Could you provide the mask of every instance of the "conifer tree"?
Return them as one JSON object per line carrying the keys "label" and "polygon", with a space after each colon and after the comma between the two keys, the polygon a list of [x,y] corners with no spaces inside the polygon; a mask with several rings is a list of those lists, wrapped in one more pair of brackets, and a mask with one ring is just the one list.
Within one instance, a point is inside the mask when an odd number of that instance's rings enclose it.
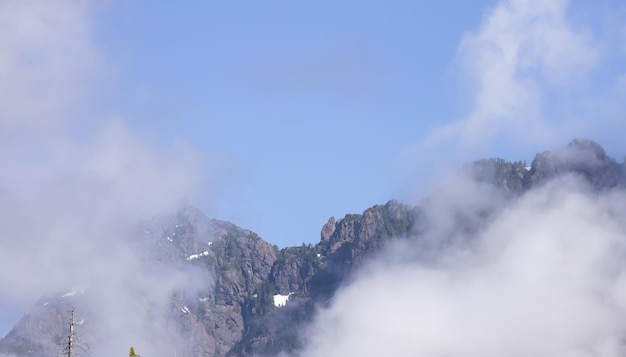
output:
{"label": "conifer tree", "polygon": [[129,357],[140,357],[140,355],[136,354],[134,349],[135,348],[131,346],[130,348]]}

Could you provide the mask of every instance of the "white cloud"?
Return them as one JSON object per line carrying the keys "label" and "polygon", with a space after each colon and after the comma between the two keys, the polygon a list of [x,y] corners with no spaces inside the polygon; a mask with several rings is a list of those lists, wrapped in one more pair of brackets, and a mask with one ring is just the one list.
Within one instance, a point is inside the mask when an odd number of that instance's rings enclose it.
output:
{"label": "white cloud", "polygon": [[[428,230],[417,238],[390,246],[377,260],[360,272],[353,283],[338,291],[330,307],[321,311],[308,333],[306,346],[301,356],[382,356],[618,356],[624,354],[626,291],[626,227],[622,218],[626,212],[626,192],[618,190],[597,194],[573,177],[562,177],[505,205],[501,197],[485,186],[461,179],[449,181],[427,201]],[[593,111],[594,121],[589,120],[589,104],[599,92],[596,88],[586,88],[587,81],[602,63],[607,43],[575,25],[571,19],[567,1],[503,0],[487,13],[478,29],[465,35],[459,47],[457,60],[472,101],[471,108],[464,118],[436,128],[412,149],[434,177],[449,158],[468,160],[468,153],[498,143],[510,146],[554,145],[554,140],[571,140],[572,136],[593,132],[585,129],[616,118],[601,118],[605,111]],[[614,90],[611,99],[598,101],[610,108],[622,106]]]}
{"label": "white cloud", "polygon": [[146,306],[165,307],[170,301],[172,293],[190,282],[179,272],[166,272],[154,267],[146,268],[138,258],[150,253],[133,251],[126,239],[130,222],[172,209],[184,197],[194,193],[203,171],[203,158],[183,142],[168,146],[152,142],[149,137],[135,133],[124,122],[124,118],[111,119],[107,114],[89,108],[90,98],[113,69],[104,60],[103,49],[98,48],[93,36],[95,3],[69,0],[2,0],[0,4],[0,163],[2,170],[0,177],[0,300],[26,309],[43,294],[87,285],[92,293],[85,303],[98,307],[103,322],[99,331],[107,336],[107,351],[99,350],[103,355],[126,350],[131,343],[145,345],[144,353],[155,355],[179,336],[164,328],[169,322],[154,311],[147,311]]}
{"label": "white cloud", "polygon": [[80,102],[81,97],[90,87],[95,79],[103,75],[107,68],[100,56],[99,50],[91,39],[90,2],[76,2],[64,0],[39,1],[35,0],[13,1],[0,1],[0,103],[0,126],[3,130],[21,128],[31,131],[42,131],[54,129],[58,124],[69,119],[69,115]]}
{"label": "white cloud", "polygon": [[535,143],[545,144],[561,136],[563,127],[549,115],[554,114],[547,108],[554,105],[554,94],[560,99],[569,93],[569,87],[586,78],[601,60],[597,41],[589,31],[575,27],[568,17],[568,1],[562,0],[543,1],[539,0],[508,0],[500,2],[486,14],[480,27],[464,36],[459,46],[457,61],[461,70],[462,85],[470,92],[471,108],[466,117],[436,128],[415,147],[414,151],[445,145],[459,146],[458,152],[490,144],[498,136],[503,136],[517,144],[523,140],[526,144]]}
{"label": "white cloud", "polygon": [[[114,223],[132,218],[144,218],[172,207],[183,197],[192,193],[201,174],[203,157],[183,143],[168,147],[151,142],[148,138],[132,132],[124,123],[123,118],[110,119],[105,113],[82,110],[88,97],[97,91],[94,80],[113,70],[102,60],[103,56],[93,37],[94,4],[67,0],[35,1],[0,1],[0,138],[0,160],[3,170],[0,180],[1,242],[0,261],[14,269],[2,269],[0,280],[3,296],[32,298],[46,289],[59,283],[74,268],[65,265],[63,247],[72,246],[76,256],[88,256],[110,241]],[[50,279],[40,278],[58,268]]]}
{"label": "white cloud", "polygon": [[[459,244],[451,246],[431,262],[423,263],[400,258],[396,252],[419,249],[419,244],[413,243],[404,246],[363,272],[355,282],[338,293],[331,307],[321,313],[312,329],[313,334],[303,356],[387,355],[402,356],[615,356],[624,354],[623,336],[626,331],[624,308],[626,303],[626,269],[623,258],[626,253],[625,226],[623,222],[625,192],[615,192],[610,195],[594,196],[573,178],[565,178],[532,192],[500,213],[477,237],[465,237],[473,244]],[[465,203],[460,199],[452,200],[446,199],[450,208]]]}

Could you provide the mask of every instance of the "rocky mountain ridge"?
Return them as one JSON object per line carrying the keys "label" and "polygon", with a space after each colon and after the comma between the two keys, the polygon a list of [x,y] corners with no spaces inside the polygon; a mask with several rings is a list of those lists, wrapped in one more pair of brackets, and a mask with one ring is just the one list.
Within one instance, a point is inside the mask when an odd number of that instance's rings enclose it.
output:
{"label": "rocky mountain ridge", "polygon": [[[339,219],[331,217],[322,228],[319,243],[279,249],[269,244],[254,233],[227,222],[211,219],[195,208],[184,204],[175,213],[137,224],[133,229],[129,244],[152,253],[146,255],[146,264],[157,262],[162,267],[187,271],[191,268],[199,281],[192,291],[182,290],[173,293],[163,314],[167,328],[186,338],[181,342],[174,342],[178,356],[252,356],[275,355],[282,351],[293,352],[302,347],[302,331],[313,319],[317,310],[330,302],[337,289],[350,280],[355,272],[393,240],[419,236],[428,226],[428,204],[412,207],[392,200],[383,205],[376,205],[359,214],[349,214]],[[477,181],[490,185],[511,199],[557,176],[570,174],[579,176],[597,190],[626,186],[626,165],[608,157],[600,145],[592,141],[576,139],[558,152],[544,152],[536,155],[530,166],[522,161],[510,163],[502,159],[480,160],[464,167],[463,171]],[[92,345],[97,345],[104,335],[97,328],[97,317],[90,315],[90,305],[82,302],[89,291],[82,295],[57,293],[42,298],[0,342],[0,353],[34,357],[57,355],[64,341],[67,312],[74,305],[85,315],[85,328],[92,326],[91,332],[84,337]],[[172,355],[171,351],[163,351],[163,356]]]}

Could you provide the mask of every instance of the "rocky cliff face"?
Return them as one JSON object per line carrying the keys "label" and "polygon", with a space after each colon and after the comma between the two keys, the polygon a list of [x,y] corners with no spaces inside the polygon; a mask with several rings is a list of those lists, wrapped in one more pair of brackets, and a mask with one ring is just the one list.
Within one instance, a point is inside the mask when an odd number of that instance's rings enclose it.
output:
{"label": "rocky cliff face", "polygon": [[59,298],[48,300],[44,298],[39,300],[29,313],[25,315],[15,327],[7,336],[2,339],[2,352],[10,353],[21,356],[38,356],[51,355],[52,352],[56,353],[62,351],[64,345],[67,341],[66,323],[70,316],[65,312],[71,310],[71,304],[68,303],[69,299],[63,299]]}
{"label": "rocky cliff face", "polygon": [[[173,292],[166,311],[155,312],[155,321],[159,321],[156,316],[164,315],[163,320],[170,324],[167,328],[186,338],[177,348],[181,355],[224,355],[241,339],[245,324],[241,308],[262,283],[266,281],[277,258],[278,250],[249,230],[242,229],[230,223],[211,219],[195,208],[184,204],[174,215],[157,217],[149,222],[142,222],[133,229],[129,245],[134,251],[145,252],[136,256],[147,266],[156,270],[166,269],[189,273],[195,280],[193,288]],[[0,353],[9,353],[21,356],[47,356],[60,354],[66,341],[68,313],[73,305],[86,324],[81,330],[91,331],[90,338],[86,339],[89,345],[97,345],[99,338],[105,339],[104,334],[97,328],[99,316],[94,306],[82,302],[94,300],[88,295],[97,293],[97,288],[91,287],[81,293],[53,293],[39,301],[32,311],[21,319],[10,333],[0,341]]]}
{"label": "rocky cliff face", "polygon": [[[138,224],[130,235],[129,245],[150,253],[142,256],[146,264],[157,264],[163,269],[177,269],[195,274],[194,289],[183,289],[173,292],[165,314],[171,330],[185,337],[184,346],[177,347],[179,355],[234,356],[275,355],[282,351],[294,351],[302,346],[301,331],[313,318],[317,309],[331,301],[338,287],[348,281],[358,269],[390,241],[409,236],[419,236],[428,224],[428,206],[411,207],[392,200],[383,205],[376,205],[359,214],[349,214],[339,219],[331,217],[321,230],[320,241],[316,244],[279,249],[269,244],[254,233],[227,222],[210,219],[197,209],[184,205],[175,213]],[[493,186],[506,197],[513,198],[556,176],[566,174],[578,175],[597,190],[626,185],[626,165],[616,163],[594,141],[574,140],[564,149],[555,153],[546,152],[538,154],[528,168],[524,162],[511,163],[501,159],[480,160],[464,168],[477,181]],[[67,332],[66,323],[69,309],[74,305],[84,315],[86,339],[90,344],[102,343],[104,338],[95,327],[97,323],[82,295],[58,293],[42,298],[0,343],[0,352],[24,356],[55,356],[62,350]]]}
{"label": "rocky cliff face", "polygon": [[626,185],[626,167],[623,163],[619,164],[613,159],[609,157],[601,146],[593,141],[581,139],[574,139],[564,148],[557,152],[546,151],[536,155],[529,167],[522,161],[511,163],[501,159],[490,159],[477,161],[467,167],[477,180],[487,182],[515,195],[520,194],[536,185],[541,184],[559,175],[570,174],[580,176],[597,189],[605,189]]}
{"label": "rocky cliff face", "polygon": [[[327,305],[339,286],[347,280],[361,264],[383,247],[390,240],[406,236],[411,231],[413,220],[413,211],[410,207],[393,200],[384,205],[378,205],[368,209],[362,214],[350,214],[336,221],[332,216],[322,229],[320,242],[315,245],[307,245],[282,249],[266,283],[260,288],[266,299],[278,295],[289,295],[289,304],[283,308],[259,309],[256,305],[247,309],[249,318],[244,337],[230,352],[231,356],[275,355],[282,351],[293,351],[302,346],[301,331],[313,318],[318,307]],[[260,304],[264,301],[261,295]]]}
{"label": "rocky cliff face", "polygon": [[561,174],[570,173],[582,176],[596,189],[611,188],[619,185],[622,186],[626,183],[626,177],[624,174],[624,165],[616,163],[616,161],[608,157],[603,148],[595,142],[588,140],[576,139],[571,142],[563,149],[556,153],[544,152],[537,155],[533,161],[532,166],[529,172],[529,179],[532,184],[536,184]]}

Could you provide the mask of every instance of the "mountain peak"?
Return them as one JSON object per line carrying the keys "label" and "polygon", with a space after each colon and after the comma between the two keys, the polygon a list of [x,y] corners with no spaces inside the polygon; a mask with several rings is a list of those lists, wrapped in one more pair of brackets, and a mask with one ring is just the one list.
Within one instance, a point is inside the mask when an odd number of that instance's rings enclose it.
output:
{"label": "mountain peak", "polygon": [[[321,230],[319,243],[279,249],[266,242],[254,233],[228,222],[210,218],[183,199],[174,211],[137,224],[129,240],[135,251],[141,252],[141,263],[133,274],[148,274],[149,281],[162,281],[165,273],[175,269],[177,275],[189,274],[191,287],[168,292],[160,313],[171,329],[185,338],[180,347],[190,355],[249,356],[277,355],[285,351],[294,351],[301,346],[301,333],[307,323],[313,320],[318,307],[327,305],[341,285],[349,282],[355,272],[391,242],[408,236],[423,237],[433,225],[429,214],[440,209],[426,203],[414,208],[393,200],[369,208],[358,214],[348,214],[341,218],[330,217]],[[475,161],[465,173],[474,179],[507,193],[505,200],[521,195],[560,175],[569,174],[579,175],[596,188],[603,189],[626,184],[626,169],[609,157],[598,143],[585,139],[574,139],[560,151],[552,152],[546,151],[536,155],[530,168],[523,161],[511,162],[498,158]],[[97,330],[100,306],[90,311],[89,304],[81,305],[101,292],[107,293],[103,287],[94,286],[90,294],[44,297],[0,343],[0,353],[9,352],[17,355],[38,357],[56,354],[65,331],[60,323],[70,304],[77,306],[90,325],[90,340],[103,342],[106,334]],[[451,215],[452,225],[460,227],[466,232],[481,226],[491,211],[482,208],[477,215],[472,215],[460,210]],[[135,303],[140,314],[151,291],[131,291],[135,287],[141,289],[149,284],[125,284],[125,295],[115,291],[124,303]],[[148,312],[147,324],[152,325],[156,310]]]}
{"label": "mountain peak", "polygon": [[592,140],[587,139],[575,138],[566,146],[565,151],[573,150],[579,153],[588,153],[592,154],[598,160],[602,161],[606,161],[608,158],[606,153],[602,146]]}

